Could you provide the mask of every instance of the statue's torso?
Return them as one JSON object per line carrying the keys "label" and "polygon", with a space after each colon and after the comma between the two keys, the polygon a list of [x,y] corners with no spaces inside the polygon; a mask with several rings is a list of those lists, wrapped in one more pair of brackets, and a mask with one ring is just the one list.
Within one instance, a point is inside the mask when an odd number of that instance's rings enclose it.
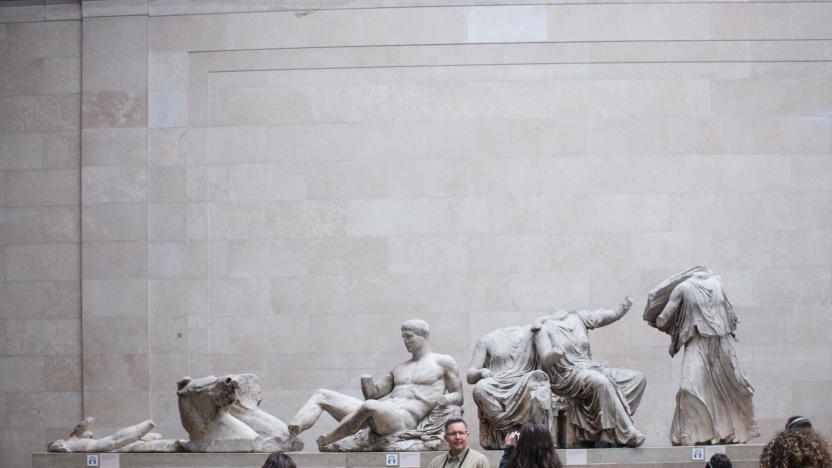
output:
{"label": "statue's torso", "polygon": [[485,336],[487,353],[486,367],[496,373],[507,371],[524,370],[529,371],[534,369],[536,364],[533,352],[533,343],[529,328],[525,327],[509,327],[496,330]]}
{"label": "statue's torso", "polygon": [[592,362],[590,344],[587,329],[580,317],[575,314],[570,314],[565,317],[545,322],[544,331],[548,333],[553,345],[563,347],[563,356],[554,363],[554,370],[561,373],[577,366],[595,365]]}
{"label": "statue's torso", "polygon": [[391,372],[394,382],[393,390],[384,399],[408,411],[418,419],[427,415],[436,404],[436,399],[446,392],[444,375],[446,371],[439,363],[433,353],[417,361],[408,361],[395,366]]}

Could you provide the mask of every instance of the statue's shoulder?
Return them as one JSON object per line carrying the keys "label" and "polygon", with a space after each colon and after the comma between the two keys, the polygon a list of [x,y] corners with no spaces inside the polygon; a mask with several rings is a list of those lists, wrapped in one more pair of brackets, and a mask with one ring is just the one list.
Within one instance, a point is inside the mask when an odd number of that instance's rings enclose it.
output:
{"label": "statue's shoulder", "polygon": [[445,354],[436,353],[432,353],[434,358],[437,363],[443,367],[457,369],[457,364],[455,360],[452,356]]}

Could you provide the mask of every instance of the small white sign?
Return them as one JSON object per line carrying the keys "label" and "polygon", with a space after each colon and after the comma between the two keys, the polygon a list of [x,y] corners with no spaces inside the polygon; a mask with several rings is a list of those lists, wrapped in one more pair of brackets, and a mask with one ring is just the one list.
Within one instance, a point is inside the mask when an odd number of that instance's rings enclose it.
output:
{"label": "small white sign", "polygon": [[566,465],[587,465],[587,449],[567,449],[566,452]]}
{"label": "small white sign", "polygon": [[705,449],[701,447],[693,447],[691,453],[691,460],[696,461],[704,461],[705,459]]}
{"label": "small white sign", "polygon": [[99,467],[100,465],[100,455],[98,454],[87,454],[86,459],[86,466],[89,467]]}
{"label": "small white sign", "polygon": [[726,447],[723,445],[712,445],[714,446],[709,446],[705,448],[705,456],[708,460],[709,459],[715,454],[720,453],[725,454],[726,452]]}
{"label": "small white sign", "polygon": [[100,458],[101,464],[100,468],[120,468],[120,455],[117,453],[103,453]]}
{"label": "small white sign", "polygon": [[391,467],[395,467],[399,466],[399,454],[397,453],[389,453],[385,454],[385,466]]}
{"label": "small white sign", "polygon": [[418,468],[421,466],[420,461],[420,453],[416,452],[404,452],[399,454],[399,466],[402,468]]}

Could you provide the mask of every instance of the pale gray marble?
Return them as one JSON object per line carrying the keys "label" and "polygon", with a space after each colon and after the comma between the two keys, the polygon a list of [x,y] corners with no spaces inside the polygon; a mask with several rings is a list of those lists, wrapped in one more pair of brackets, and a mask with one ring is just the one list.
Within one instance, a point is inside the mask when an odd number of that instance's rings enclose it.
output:
{"label": "pale gray marble", "polygon": [[735,348],[735,332],[738,320],[733,308],[723,288],[721,278],[710,268],[698,266],[677,274],[661,283],[649,293],[643,318],[652,326],[671,335],[670,356],[674,356],[684,347],[681,382],[676,398],[676,406],[671,428],[670,438],[673,445],[720,444],[743,443],[759,435],[752,400],[755,391],[740,368]]}
{"label": "pale gray marble", "polygon": [[478,409],[480,433],[480,445],[486,449],[501,449],[507,434],[527,422],[534,422],[546,425],[554,436],[556,432],[556,424],[552,409],[552,397],[548,375],[539,367],[534,345],[534,338],[529,325],[496,329],[478,340],[473,352],[471,364],[467,374],[467,382],[474,386],[473,397]]}
{"label": "pale gray marble", "polygon": [[[95,423],[95,418],[87,417],[78,424],[67,439],[59,439],[49,444],[47,448],[48,452],[108,452],[126,448],[135,443],[145,443],[159,439],[158,435],[148,433],[155,426],[151,420],[145,420],[135,425],[124,428],[115,433],[99,439],[93,438],[92,428]],[[172,448],[176,444],[171,444]]]}
{"label": "pale gray marble", "polygon": [[263,411],[259,407],[262,398],[259,378],[253,374],[230,374],[220,378],[210,376],[195,380],[187,377],[178,382],[179,407],[182,424],[191,439],[181,444],[186,452],[264,452],[302,450],[303,443],[290,434],[285,424],[277,418]]}
{"label": "pale gray marble", "polygon": [[629,297],[614,310],[581,310],[559,312],[536,320],[531,329],[536,332],[535,343],[542,368],[550,375],[552,392],[569,402],[569,420],[575,431],[575,438],[580,441],[594,442],[598,441],[621,446],[638,447],[644,443],[645,437],[634,425],[633,416],[641,400],[646,384],[645,376],[639,371],[609,368],[592,360],[588,331],[611,324],[625,315],[632,305],[632,301]]}
{"label": "pale gray marble", "polygon": [[442,438],[445,419],[462,416],[463,395],[456,362],[451,356],[430,352],[428,324],[421,320],[408,320],[401,325],[402,338],[411,358],[398,364],[376,383],[370,375],[361,375],[361,388],[366,401],[325,389],[318,390],[290,421],[289,430],[296,435],[313,426],[325,410],[341,423],[332,432],[319,436],[317,441],[320,451],[409,451],[438,450],[447,448]]}

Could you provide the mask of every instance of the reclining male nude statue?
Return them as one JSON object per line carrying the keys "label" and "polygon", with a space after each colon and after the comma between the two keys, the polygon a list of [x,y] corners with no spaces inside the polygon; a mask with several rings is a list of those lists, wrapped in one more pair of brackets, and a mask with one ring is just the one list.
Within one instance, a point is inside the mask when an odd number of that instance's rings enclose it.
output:
{"label": "reclining male nude statue", "polygon": [[620,446],[637,447],[643,444],[645,436],[635,428],[632,416],[638,407],[646,385],[643,373],[633,370],[609,368],[592,361],[588,330],[604,326],[616,321],[625,315],[632,305],[632,300],[628,297],[614,310],[581,310],[557,313],[537,320],[532,326],[532,331],[536,332],[535,343],[541,366],[550,375],[552,392],[570,401],[569,417],[578,440],[588,442],[600,441]]}
{"label": "reclining male nude statue", "polygon": [[438,450],[444,448],[442,436],[444,420],[461,416],[463,399],[458,369],[455,360],[450,356],[431,352],[429,345],[429,326],[423,320],[408,320],[401,325],[402,339],[412,358],[396,365],[375,384],[371,376],[361,375],[361,387],[365,401],[325,389],[319,389],[289,422],[289,431],[296,436],[316,423],[324,410],[341,423],[332,432],[318,436],[317,443],[321,451],[407,451]]}

